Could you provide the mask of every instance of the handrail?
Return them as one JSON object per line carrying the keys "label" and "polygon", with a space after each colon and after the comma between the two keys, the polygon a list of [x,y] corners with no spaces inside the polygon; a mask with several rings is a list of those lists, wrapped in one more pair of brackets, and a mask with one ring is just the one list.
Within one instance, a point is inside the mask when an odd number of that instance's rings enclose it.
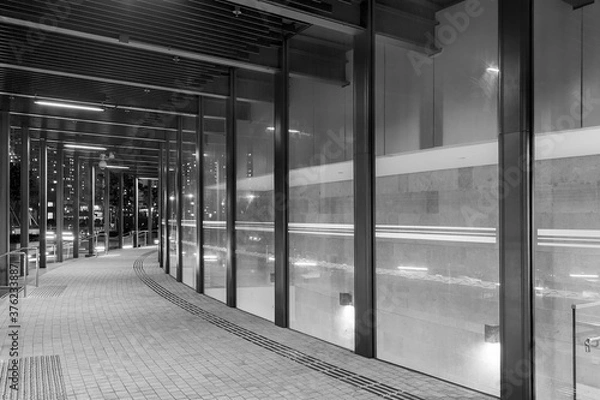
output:
{"label": "handrail", "polygon": [[131,232],[136,234],[139,241],[139,236],[140,234],[144,234],[144,238],[145,246],[148,246],[148,238],[149,234],[156,233],[154,232],[158,233],[158,229],[153,229],[155,230],[145,230],[131,231]]}
{"label": "handrail", "polygon": [[[94,249],[95,257],[98,257],[98,253],[96,249],[98,245],[98,238],[101,236],[109,237],[105,231],[99,231],[99,232],[89,235],[85,237],[80,237],[77,239],[81,242],[82,241],[91,241],[95,238]],[[105,246],[105,247],[104,251],[106,255],[108,252],[108,246]]]}
{"label": "handrail", "polygon": [[[35,263],[36,267],[35,280],[35,286],[38,287],[39,285],[39,247],[31,246],[29,247],[16,249],[14,250],[0,255],[0,259],[14,254],[20,254],[20,258],[21,264],[23,271],[24,276],[23,283],[23,287],[24,297],[27,297],[27,278],[29,274],[29,262],[28,255],[29,251],[34,250],[35,252]],[[10,262],[10,258],[8,261]]]}

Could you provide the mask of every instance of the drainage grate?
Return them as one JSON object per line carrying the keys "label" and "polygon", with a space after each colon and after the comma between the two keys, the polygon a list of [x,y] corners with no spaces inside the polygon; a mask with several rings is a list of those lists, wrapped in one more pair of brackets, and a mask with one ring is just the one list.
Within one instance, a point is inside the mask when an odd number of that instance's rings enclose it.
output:
{"label": "drainage grate", "polygon": [[145,259],[156,251],[143,254],[134,264],[133,267],[137,275],[145,284],[162,297],[181,308],[198,317],[241,338],[306,367],[358,388],[387,399],[398,400],[424,400],[424,399],[400,389],[395,388],[367,377],[349,371],[294,349],[221,318],[193,304],[169,291],[152,279],[145,273],[143,264]]}
{"label": "drainage grate", "polygon": [[12,360],[6,360],[0,361],[0,398],[8,400],[28,400],[32,399],[57,400],[65,400],[67,399],[63,373],[59,355],[53,355],[51,356],[41,356],[18,358],[18,384],[16,389],[11,388],[12,382],[9,369],[12,364]]}
{"label": "drainage grate", "polygon": [[45,286],[43,287],[39,287],[34,289],[27,297],[30,298],[47,298],[60,297],[67,287],[68,286]]}

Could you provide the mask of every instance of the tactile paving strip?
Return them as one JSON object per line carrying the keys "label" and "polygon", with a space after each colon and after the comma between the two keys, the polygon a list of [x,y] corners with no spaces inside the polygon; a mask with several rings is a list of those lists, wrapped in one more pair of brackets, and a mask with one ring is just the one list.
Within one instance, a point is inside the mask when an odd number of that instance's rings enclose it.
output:
{"label": "tactile paving strip", "polygon": [[144,260],[156,251],[143,254],[135,263],[133,267],[137,275],[145,284],[159,295],[179,307],[228,332],[263,348],[311,369],[358,388],[374,394],[386,399],[399,400],[424,400],[424,399],[400,389],[392,387],[383,383],[344,369],[294,349],[221,318],[193,304],[169,291],[148,276],[144,270]]}
{"label": "tactile paving strip", "polygon": [[46,298],[59,297],[65,290],[68,286],[44,286],[33,289],[30,294],[28,294],[27,298]]}
{"label": "tactile paving strip", "polygon": [[[52,355],[50,356],[42,356],[26,357],[15,359],[18,363],[18,374],[14,374],[9,368],[13,365],[12,360],[4,360],[0,361],[0,399],[13,400],[65,400],[67,399],[63,373],[59,355]],[[16,383],[16,388],[10,388]],[[14,377],[17,379],[10,379]]]}

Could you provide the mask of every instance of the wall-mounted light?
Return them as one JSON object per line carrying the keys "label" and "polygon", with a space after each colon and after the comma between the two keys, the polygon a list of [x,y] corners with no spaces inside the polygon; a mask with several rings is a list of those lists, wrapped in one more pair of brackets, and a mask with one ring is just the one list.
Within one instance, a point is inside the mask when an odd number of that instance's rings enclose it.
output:
{"label": "wall-mounted light", "polygon": [[496,67],[488,67],[486,70],[489,72],[494,73],[498,73],[501,71]]}
{"label": "wall-mounted light", "polygon": [[105,168],[112,169],[128,170],[130,168],[126,166],[109,165]]}
{"label": "wall-mounted light", "polygon": [[493,325],[485,324],[485,342],[488,343],[499,343],[500,341],[500,326],[498,325]]}
{"label": "wall-mounted light", "polygon": [[341,292],[343,293],[339,293],[339,302],[341,306],[352,306],[353,304],[353,300],[352,295],[351,293],[347,293]]}
{"label": "wall-mounted light", "polygon": [[98,107],[81,105],[70,103],[64,103],[60,102],[48,101],[37,100],[33,102],[38,105],[52,107],[71,109],[90,111],[101,112],[105,111],[104,108]]}

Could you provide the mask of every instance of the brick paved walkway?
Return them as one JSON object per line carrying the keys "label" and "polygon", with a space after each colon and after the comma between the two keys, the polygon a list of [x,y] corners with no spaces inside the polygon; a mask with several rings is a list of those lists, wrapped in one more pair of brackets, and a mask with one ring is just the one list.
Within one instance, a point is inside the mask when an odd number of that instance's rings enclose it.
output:
{"label": "brick paved walkway", "polygon": [[[166,300],[144,283],[133,268],[134,263],[149,249],[113,251],[109,256],[69,262],[46,272],[41,280],[41,288],[31,291],[31,298],[20,299],[20,325],[19,350],[22,357],[45,356],[59,356],[67,399],[71,399],[323,399],[379,399],[383,398],[248,342]],[[407,392],[424,399],[491,399],[485,396],[375,360],[364,359],[345,350],[290,330],[277,328],[269,322],[226,306],[198,294],[164,274],[157,266],[155,253],[144,261],[144,276],[189,303],[239,326],[325,362]],[[8,336],[8,301],[0,301],[0,319],[3,337],[0,360],[8,360],[11,342]],[[48,368],[47,374],[58,373]]]}

